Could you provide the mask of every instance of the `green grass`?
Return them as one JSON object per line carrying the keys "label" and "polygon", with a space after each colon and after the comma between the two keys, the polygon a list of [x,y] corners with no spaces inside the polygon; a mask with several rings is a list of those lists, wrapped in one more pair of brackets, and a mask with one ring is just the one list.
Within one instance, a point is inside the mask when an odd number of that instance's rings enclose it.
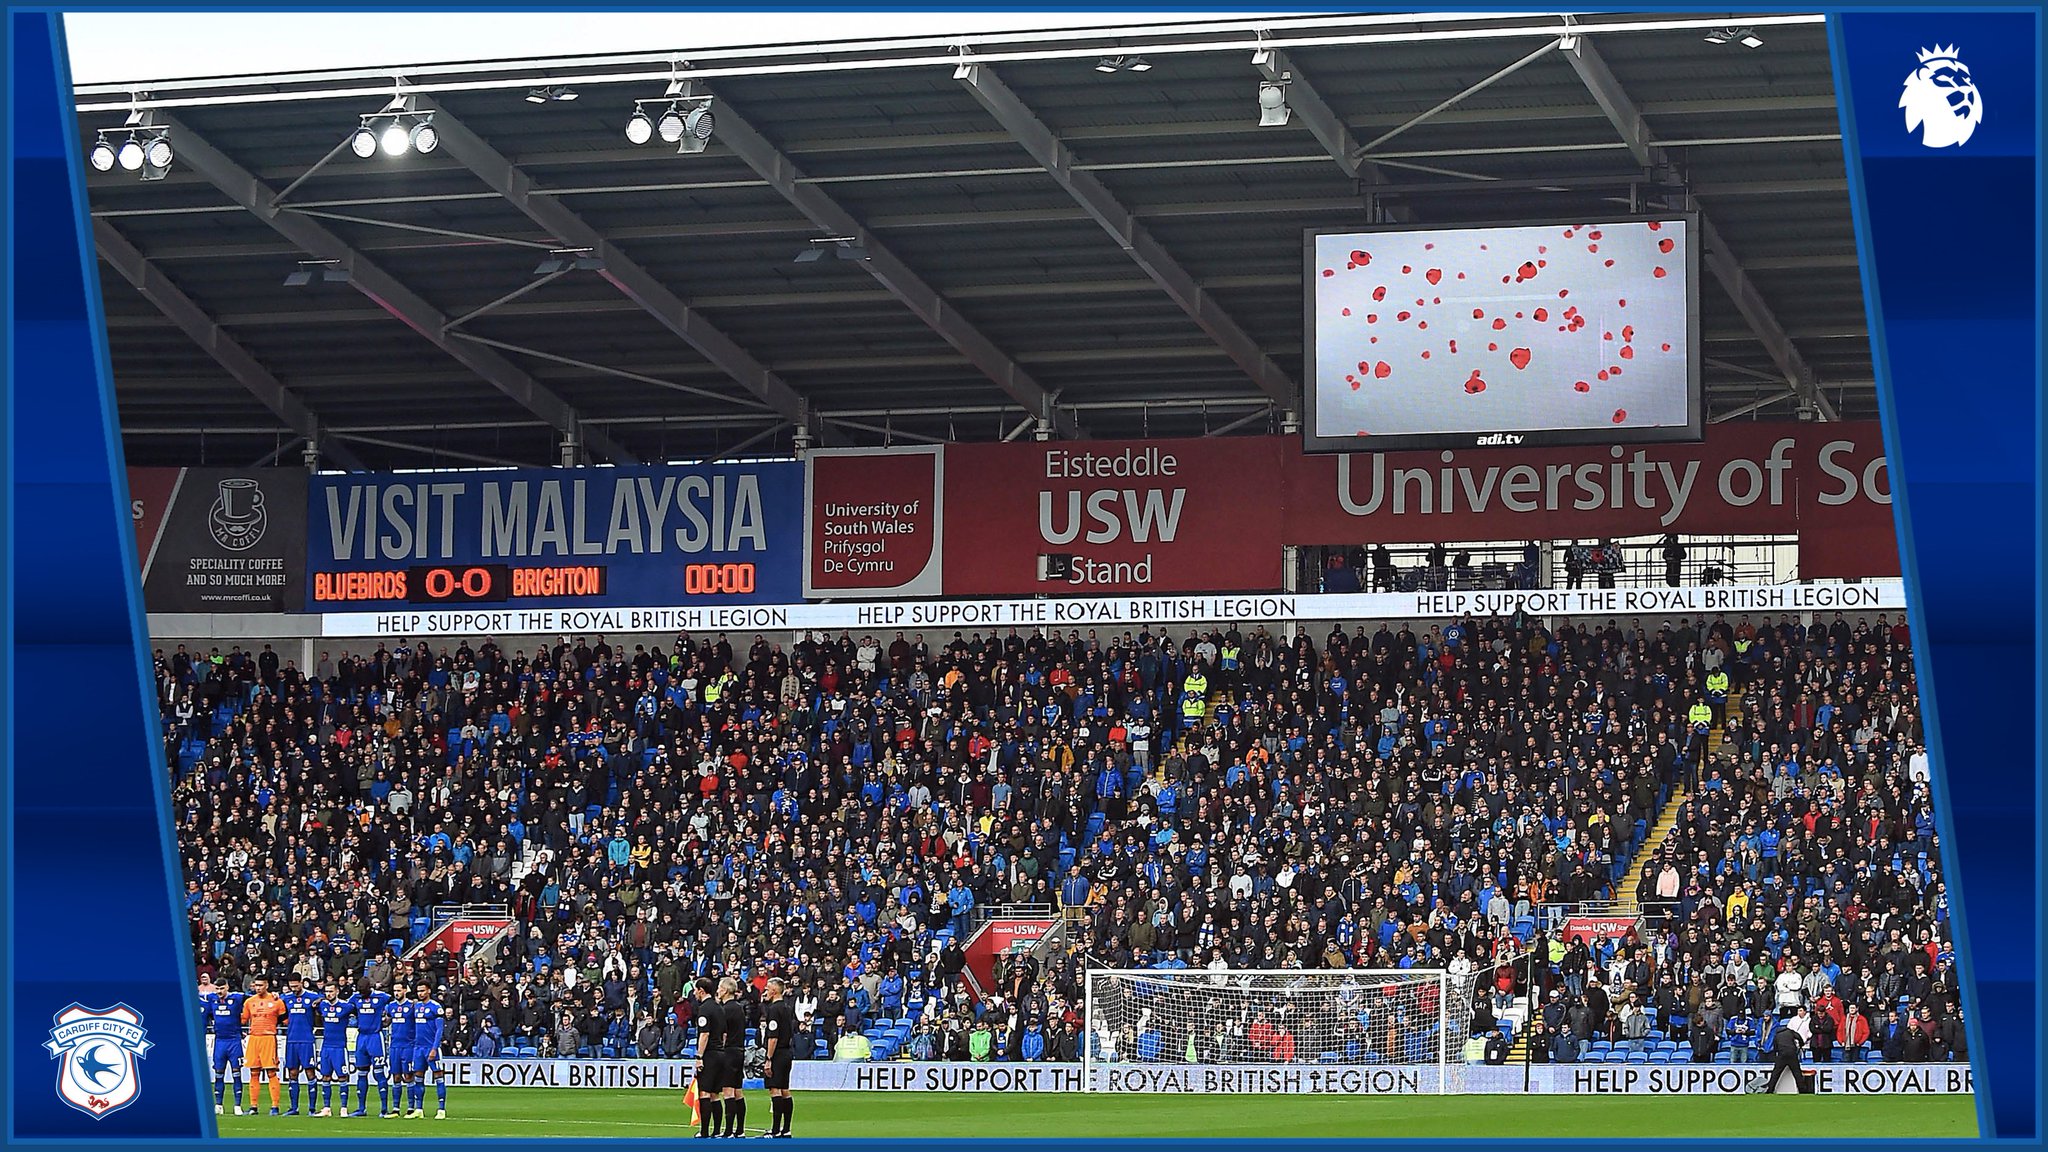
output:
{"label": "green grass", "polygon": [[[809,1092],[796,1095],[795,1127],[799,1137],[1085,1137],[1110,1135],[1198,1137],[1528,1137],[1541,1134],[1618,1137],[1974,1137],[1977,1133],[1974,1097],[1965,1095],[1887,1096],[1514,1096],[1406,1097],[945,1094]],[[468,1088],[450,1090],[446,1121],[319,1118],[219,1117],[223,1136],[390,1137],[681,1137],[693,1132],[679,1091]],[[748,1122],[756,1132],[765,1127],[769,1114],[766,1092],[750,1092]]]}

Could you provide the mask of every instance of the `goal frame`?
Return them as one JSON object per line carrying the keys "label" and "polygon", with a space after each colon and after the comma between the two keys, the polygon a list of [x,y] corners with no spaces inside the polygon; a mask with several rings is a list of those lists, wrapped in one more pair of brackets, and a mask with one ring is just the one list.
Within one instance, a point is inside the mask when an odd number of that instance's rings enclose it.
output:
{"label": "goal frame", "polygon": [[1203,968],[1172,969],[1088,968],[1083,973],[1083,1034],[1080,1049],[1082,1092],[1095,1092],[1096,1070],[1101,1063],[1097,1058],[1093,1030],[1098,1020],[1096,990],[1098,979],[1127,978],[1191,982],[1240,976],[1291,978],[1307,976],[1329,978],[1333,983],[1346,978],[1368,983],[1376,979],[1394,979],[1419,986],[1435,983],[1437,990],[1437,1046],[1438,1095],[1450,1094],[1449,1073],[1453,1060],[1463,1060],[1463,1044],[1452,1051],[1450,1009],[1455,977],[1446,969],[1356,968],[1307,969],[1303,968],[1213,969]]}

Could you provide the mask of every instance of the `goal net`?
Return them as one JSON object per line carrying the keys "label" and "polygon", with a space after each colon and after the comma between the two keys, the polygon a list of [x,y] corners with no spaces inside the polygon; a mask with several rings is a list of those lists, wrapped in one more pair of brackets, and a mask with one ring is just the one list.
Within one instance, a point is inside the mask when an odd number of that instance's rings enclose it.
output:
{"label": "goal net", "polygon": [[1089,970],[1085,987],[1084,1088],[1093,1091],[1442,1093],[1460,1091],[1475,977],[1455,977],[1443,970],[1147,970]]}

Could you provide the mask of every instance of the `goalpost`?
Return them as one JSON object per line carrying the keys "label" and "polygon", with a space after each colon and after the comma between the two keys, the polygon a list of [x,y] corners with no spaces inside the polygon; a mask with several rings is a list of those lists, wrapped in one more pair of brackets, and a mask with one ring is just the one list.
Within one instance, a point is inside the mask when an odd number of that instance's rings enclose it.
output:
{"label": "goalpost", "polygon": [[1317,970],[1099,969],[1086,972],[1083,1086],[1085,1091],[1358,1091],[1446,1093],[1462,1091],[1465,1041],[1477,975],[1457,977],[1442,969],[1321,969]]}

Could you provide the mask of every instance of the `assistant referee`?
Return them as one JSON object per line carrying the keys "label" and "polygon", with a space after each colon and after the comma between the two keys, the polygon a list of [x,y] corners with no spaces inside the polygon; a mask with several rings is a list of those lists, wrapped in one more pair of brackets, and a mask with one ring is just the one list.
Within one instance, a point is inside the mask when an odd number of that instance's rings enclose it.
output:
{"label": "assistant referee", "polygon": [[696,1078],[699,1097],[700,1130],[697,1139],[710,1138],[723,1134],[723,1062],[720,1047],[723,1039],[724,1019],[722,1009],[715,1001],[715,985],[709,977],[696,980],[693,1018],[697,1059]]}
{"label": "assistant referee", "polygon": [[790,1084],[797,1024],[794,1006],[788,999],[785,981],[777,976],[769,980],[766,987],[762,1026],[767,1058],[765,1084],[771,1096],[771,1123],[768,1134],[772,1138],[791,1138],[793,1103],[790,1091]]}

